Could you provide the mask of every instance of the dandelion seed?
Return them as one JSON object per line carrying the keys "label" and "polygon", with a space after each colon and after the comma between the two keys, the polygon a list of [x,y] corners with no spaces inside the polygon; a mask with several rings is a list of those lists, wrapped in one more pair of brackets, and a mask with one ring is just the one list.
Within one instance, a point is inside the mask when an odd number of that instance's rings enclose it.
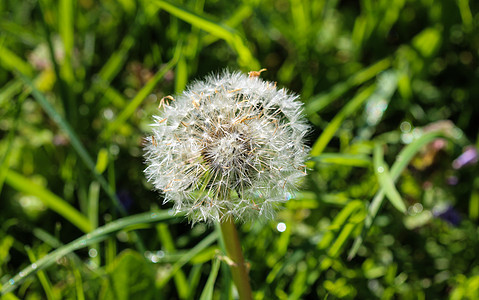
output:
{"label": "dandelion seed", "polygon": [[159,110],[159,115],[153,118],[158,121],[151,124],[153,135],[147,139],[145,147],[146,173],[148,180],[158,190],[164,193],[165,202],[174,202],[174,212],[186,212],[192,222],[205,221],[220,221],[227,218],[244,221],[255,219],[259,216],[272,219],[278,204],[288,200],[288,196],[296,190],[298,182],[306,173],[304,164],[309,150],[302,141],[309,130],[302,111],[302,104],[297,97],[286,90],[276,88],[276,84],[262,80],[258,76],[264,69],[247,75],[237,72],[232,73],[225,71],[218,75],[212,75],[190,86],[182,94],[163,102],[163,107],[168,104],[168,110]]}

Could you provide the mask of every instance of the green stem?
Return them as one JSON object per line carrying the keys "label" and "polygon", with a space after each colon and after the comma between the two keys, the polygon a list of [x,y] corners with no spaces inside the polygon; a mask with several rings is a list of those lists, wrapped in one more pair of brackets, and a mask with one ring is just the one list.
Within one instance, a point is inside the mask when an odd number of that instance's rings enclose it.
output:
{"label": "green stem", "polygon": [[252,300],[252,292],[249,280],[248,270],[247,270],[242,252],[241,245],[239,240],[237,231],[234,223],[231,218],[227,218],[227,219],[221,222],[220,225],[221,231],[225,246],[228,258],[233,262],[230,266],[230,269],[232,274],[233,280],[236,286],[241,300]]}

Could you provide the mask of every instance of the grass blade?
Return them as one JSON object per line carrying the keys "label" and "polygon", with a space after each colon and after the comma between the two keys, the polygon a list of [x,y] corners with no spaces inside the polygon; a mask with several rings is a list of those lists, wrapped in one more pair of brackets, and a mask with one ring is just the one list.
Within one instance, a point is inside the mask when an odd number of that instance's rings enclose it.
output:
{"label": "grass blade", "polygon": [[354,200],[347,204],[338,214],[334,219],[330,226],[328,230],[318,245],[318,249],[325,249],[332,244],[334,237],[334,231],[338,231],[347,221],[351,216],[357,213],[357,211],[361,210],[363,206],[362,202],[358,200]]}
{"label": "grass blade", "polygon": [[127,35],[122,41],[118,50],[112,54],[108,60],[101,69],[98,75],[99,76],[99,80],[107,86],[114,77],[116,76],[123,66],[124,63],[126,62],[128,53],[135,43],[135,38],[131,35]]}
{"label": "grass blade", "polygon": [[[396,181],[401,173],[411,160],[418,152],[421,148],[436,139],[441,137],[445,137],[443,133],[439,131],[426,133],[403,149],[397,157],[397,159],[391,168],[390,175],[394,183]],[[369,206],[363,229],[361,235],[357,237],[348,255],[348,259],[351,260],[355,256],[375,218],[383,201],[385,194],[384,190],[381,188],[376,194]]]}
{"label": "grass blade", "polygon": [[87,217],[82,214],[64,200],[53,193],[23,176],[11,170],[8,170],[5,178],[5,182],[17,190],[26,194],[34,195],[44,203],[48,207],[59,214],[74,225],[84,232],[91,232],[92,227]]}
{"label": "grass blade", "polygon": [[64,79],[70,86],[74,81],[74,75],[72,63],[72,55],[74,48],[74,0],[61,0],[59,3],[59,15],[58,13],[59,21],[59,31],[64,47],[64,51],[65,55],[61,70]]}
{"label": "grass blade", "polygon": [[[19,298],[18,298],[14,295],[10,293],[11,294],[7,294],[3,295],[1,299],[4,300],[19,300]],[[0,283],[0,288],[2,288],[2,286]]]}
{"label": "grass blade", "polygon": [[[44,290],[48,300],[54,300],[55,298],[53,292],[52,286],[50,281],[46,274],[42,269],[37,272],[37,276]],[[34,254],[32,250],[28,247],[26,247],[26,251],[31,263],[35,263],[36,259]]]}
{"label": "grass blade", "polygon": [[366,155],[354,154],[345,154],[329,153],[325,153],[318,156],[311,158],[318,163],[329,164],[335,164],[344,166],[359,167],[368,167],[371,165],[371,161],[370,157]]}
{"label": "grass blade", "polygon": [[310,155],[313,156],[317,156],[322,153],[325,148],[341,125],[344,120],[358,109],[373,93],[375,89],[376,85],[371,85],[360,92],[351,100],[347,104],[333,119],[328,125],[313,146]]}
{"label": "grass blade", "polygon": [[350,221],[347,222],[349,223],[344,224],[344,226],[334,242],[330,247],[328,251],[328,255],[331,257],[337,257],[340,253],[340,251],[342,247],[346,242],[349,237],[358,224]]}
{"label": "grass blade", "polygon": [[4,37],[8,35],[12,36],[17,40],[26,45],[33,48],[35,46],[41,43],[42,39],[34,32],[30,30],[23,24],[10,20],[4,17],[5,18],[0,19],[0,30]]}
{"label": "grass blade", "polygon": [[232,40],[234,37],[234,31],[227,27],[220,25],[197,14],[189,11],[182,7],[176,5],[167,1],[157,0],[158,1],[153,1],[157,6],[171,14],[203,30],[221,38],[225,40]]}
{"label": "grass blade", "polygon": [[457,3],[460,13],[463,23],[464,27],[467,31],[471,31],[474,25],[474,18],[470,8],[469,1],[470,0],[458,0]]}
{"label": "grass blade", "polygon": [[[223,299],[231,299],[232,290],[233,286],[232,277],[229,267],[227,264],[221,264],[222,275],[221,280],[221,285],[220,298]],[[216,231],[219,238],[218,241],[219,247],[221,251],[221,253],[226,253],[226,249],[223,237],[221,233],[221,228],[219,223],[215,223],[215,231]]]}
{"label": "grass blade", "polygon": [[479,177],[474,180],[473,186],[469,200],[469,218],[472,220],[477,221],[478,218],[479,220]]}
{"label": "grass blade", "polygon": [[102,91],[102,88],[108,88],[110,83],[122,69],[128,58],[129,52],[134,45],[135,45],[137,36],[142,32],[142,27],[145,23],[149,17],[145,15],[143,10],[139,10],[133,22],[129,27],[129,31],[122,40],[118,49],[118,50],[113,53],[98,73],[98,76],[95,81],[93,87],[96,92]]}
{"label": "grass blade", "polygon": [[188,295],[187,299],[190,300],[195,299],[196,292],[196,288],[197,288],[200,281],[202,268],[203,264],[197,264],[193,266],[188,277],[189,287],[190,285],[190,290],[188,291]]}
{"label": "grass blade", "polygon": [[196,255],[205,249],[215,241],[218,239],[216,230],[205,238],[193,248],[191,249],[182,256],[180,258],[172,267],[170,271],[166,276],[161,279],[159,283],[159,287],[163,287],[176,273],[179,270],[187,263]]}
{"label": "grass blade", "polygon": [[34,72],[30,64],[29,64],[5,47],[0,42],[0,65],[6,69],[6,70],[19,72],[24,75],[29,77],[33,76]]}
{"label": "grass blade", "polygon": [[[241,6],[235,9],[232,16],[228,19],[224,21],[224,24],[232,28],[234,28],[238,26],[241,22],[249,17],[253,12],[253,8],[252,8],[250,3],[243,3]],[[203,47],[211,44],[217,41],[219,37],[209,34],[202,39],[203,43]]]}
{"label": "grass blade", "polygon": [[8,105],[3,103],[12,98],[16,95],[21,92],[23,87],[23,83],[19,80],[15,79],[6,84],[1,88],[0,89],[0,107],[3,105]]}
{"label": "grass blade", "polygon": [[30,91],[27,89],[18,97],[17,104],[15,107],[13,124],[6,138],[6,148],[0,159],[0,196],[2,191],[6,175],[8,170],[10,166],[10,158],[12,154],[12,151],[14,140],[20,120],[20,116],[24,101],[30,94]]}
{"label": "grass blade", "polygon": [[106,83],[99,80],[99,81],[95,82],[95,88],[99,91],[103,91],[103,95],[111,104],[120,109],[124,108],[127,102],[126,98],[119,92],[112,87],[106,84]]}
{"label": "grass blade", "polygon": [[98,152],[97,159],[97,160],[95,168],[98,173],[101,174],[105,171],[108,165],[109,161],[109,156],[108,158],[109,153],[107,149],[103,148]]}
{"label": "grass blade", "polygon": [[151,93],[154,88],[170,69],[174,67],[178,60],[179,56],[181,52],[181,46],[179,45],[176,52],[174,56],[170,62],[158,71],[155,75],[136,95],[123,110],[119,115],[113,122],[109,123],[102,135],[103,139],[108,139],[115,130],[122,124],[131,116],[146,97]]}
{"label": "grass blade", "polygon": [[97,172],[96,165],[75,133],[69,124],[52,106],[41,92],[37,90],[31,81],[24,75],[17,73],[26,85],[32,89],[32,93],[34,97],[50,117],[68,136],[73,147],[87,167],[92,173],[105,191],[114,205],[123,216],[126,215],[125,209],[120,203],[118,198],[103,176]]}
{"label": "grass blade", "polygon": [[384,155],[382,145],[376,144],[374,151],[374,159],[373,157],[374,165],[374,170],[380,186],[384,192],[386,196],[394,207],[403,213],[406,213],[406,207],[401,197],[394,184],[394,182],[390,174],[388,165],[384,161]]}
{"label": "grass blade", "polygon": [[186,60],[185,54],[181,54],[176,67],[175,74],[175,92],[176,94],[180,94],[185,88],[187,84],[188,78],[188,66]]}
{"label": "grass blade", "polygon": [[38,260],[37,262],[27,267],[8,281],[7,284],[2,287],[1,294],[2,296],[12,291],[16,288],[27,278],[33,275],[38,271],[46,268],[54,263],[62,257],[74,251],[88,246],[92,244],[97,243],[109,237],[113,233],[127,229],[128,227],[153,223],[169,220],[178,217],[169,213],[168,211],[159,211],[157,212],[149,212],[127,217],[114,221],[91,232],[77,239],[66,245],[59,248]]}
{"label": "grass blade", "polygon": [[284,260],[280,260],[275,264],[273,268],[267,276],[266,279],[266,283],[270,284],[275,280],[282,277],[288,268],[296,266],[305,256],[305,252],[303,250],[299,250],[291,253],[288,253],[288,257],[287,255]]}
{"label": "grass blade", "polygon": [[[167,224],[157,224],[157,230],[159,239],[164,249],[170,253],[176,253],[176,248],[174,244],[173,238],[168,228]],[[177,273],[174,275],[174,279],[175,283],[178,293],[180,299],[184,299],[188,297],[188,292],[190,289],[185,275],[180,268]]]}
{"label": "grass blade", "polygon": [[200,300],[209,300],[213,299],[213,296],[214,286],[219,269],[220,265],[220,263],[219,259],[216,259],[213,263],[211,271],[206,284],[200,297]]}
{"label": "grass blade", "polygon": [[355,200],[348,203],[335,218],[329,228],[329,231],[325,234],[323,239],[318,245],[319,248],[325,251],[327,247],[327,253],[328,257],[320,262],[320,270],[325,270],[333,264],[333,258],[337,258],[341,253],[342,248],[358,225],[362,225],[366,213],[364,205],[361,201]]}
{"label": "grass blade", "polygon": [[80,270],[77,268],[73,268],[73,272],[75,280],[75,284],[76,298],[78,300],[85,300],[85,297],[83,285]]}
{"label": "grass blade", "polygon": [[[99,197],[100,187],[98,181],[92,181],[89,188],[88,197],[88,207],[87,211],[88,219],[93,230],[98,227],[99,207]],[[97,255],[92,258],[92,262],[100,266],[101,258],[99,251],[97,251]],[[100,249],[99,244],[95,244],[90,247],[96,250]]]}
{"label": "grass blade", "polygon": [[245,45],[243,40],[236,31],[226,26],[217,23],[204,17],[189,11],[184,8],[170,2],[159,0],[152,1],[155,5],[184,21],[224,40],[234,48],[239,57],[239,64],[246,68],[253,69],[259,69],[260,66],[258,61],[254,57],[248,47]]}
{"label": "grass blade", "polygon": [[68,89],[60,71],[60,67],[57,61],[57,57],[55,55],[56,50],[53,42],[51,37],[51,33],[48,20],[47,22],[49,7],[48,9],[49,4],[41,1],[39,6],[42,12],[42,24],[46,41],[48,46],[48,51],[51,64],[52,63],[57,82],[59,87],[60,97],[64,110],[69,120],[74,124],[76,123],[76,116],[77,108],[75,104],[75,99],[72,90]]}
{"label": "grass blade", "polygon": [[340,97],[352,88],[360,85],[371,79],[378,74],[383,71],[390,67],[391,63],[390,57],[385,59],[381,60],[370,66],[356,73],[344,82],[339,83],[332,87],[327,93],[321,94],[311,99],[305,107],[305,111],[309,116],[320,111],[334,101]]}

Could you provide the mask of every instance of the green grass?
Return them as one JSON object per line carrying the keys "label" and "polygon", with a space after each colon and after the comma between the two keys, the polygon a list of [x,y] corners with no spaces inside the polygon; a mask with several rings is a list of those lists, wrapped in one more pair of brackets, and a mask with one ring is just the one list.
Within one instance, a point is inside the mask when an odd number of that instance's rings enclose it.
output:
{"label": "green grass", "polygon": [[[479,292],[475,250],[479,247],[477,232],[479,211],[478,166],[477,162],[456,170],[451,164],[469,145],[478,149],[479,83],[479,6],[473,1],[366,0],[358,1],[170,1],[20,1],[6,0],[0,4],[0,280],[2,299],[121,299],[141,295],[143,299],[233,299],[235,295],[223,244],[214,226],[188,224],[184,217],[169,214],[170,204],[162,205],[162,195],[154,192],[143,176],[142,144],[161,98],[181,92],[189,82],[225,68],[246,72],[267,68],[260,76],[298,93],[313,129],[307,137],[311,152],[307,177],[274,221],[245,224],[239,228],[255,299],[396,299],[472,298]],[[284,233],[276,230],[279,222],[286,224]]]}

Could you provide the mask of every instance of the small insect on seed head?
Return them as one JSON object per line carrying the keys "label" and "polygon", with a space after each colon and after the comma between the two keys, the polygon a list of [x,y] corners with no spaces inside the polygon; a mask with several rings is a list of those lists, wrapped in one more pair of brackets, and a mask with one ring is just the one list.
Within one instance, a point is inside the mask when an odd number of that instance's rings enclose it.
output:
{"label": "small insect on seed head", "polygon": [[170,95],[167,96],[163,97],[160,101],[158,108],[161,109],[163,107],[164,109],[166,104],[167,105],[169,106],[169,100],[174,101],[176,100]]}
{"label": "small insect on seed head", "polygon": [[264,68],[258,71],[250,71],[248,74],[250,78],[254,77],[258,77],[260,76],[262,72],[267,71],[267,70],[268,69]]}

